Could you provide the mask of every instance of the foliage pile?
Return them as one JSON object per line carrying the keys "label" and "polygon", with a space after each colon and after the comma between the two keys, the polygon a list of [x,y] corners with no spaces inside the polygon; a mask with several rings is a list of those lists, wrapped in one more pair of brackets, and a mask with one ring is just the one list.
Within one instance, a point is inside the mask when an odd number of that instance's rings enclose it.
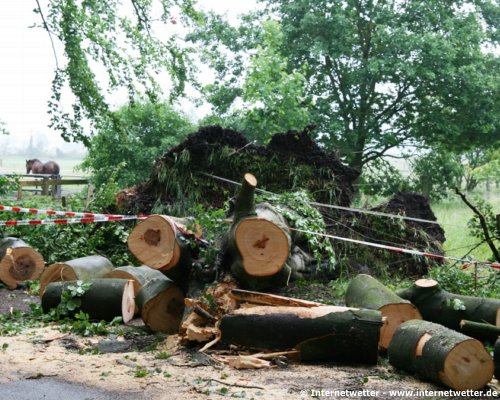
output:
{"label": "foliage pile", "polygon": [[182,214],[198,203],[211,207],[222,207],[227,198],[231,197],[236,189],[234,185],[217,181],[204,174],[207,173],[239,182],[244,173],[251,172],[258,178],[260,188],[276,193],[304,189],[311,193],[314,200],[332,204],[349,205],[354,194],[353,183],[358,176],[357,171],[344,165],[334,154],[325,152],[311,139],[308,128],[302,132],[290,131],[286,133],[274,135],[267,146],[261,146],[251,143],[241,134],[236,131],[215,126],[207,126],[190,135],[179,145],[169,150],[156,161],[149,180],[135,187],[121,192],[118,197],[119,207],[132,212],[160,212],[172,214]]}

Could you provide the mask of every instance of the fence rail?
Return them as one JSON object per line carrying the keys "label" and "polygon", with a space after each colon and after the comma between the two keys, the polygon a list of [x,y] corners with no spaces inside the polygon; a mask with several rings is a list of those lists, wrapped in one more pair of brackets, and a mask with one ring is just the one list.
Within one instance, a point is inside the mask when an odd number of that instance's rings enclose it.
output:
{"label": "fence rail", "polygon": [[[40,191],[42,195],[48,196],[49,194],[54,198],[60,198],[62,194],[62,185],[89,185],[89,181],[87,178],[79,177],[62,178],[54,175],[42,174],[31,174],[27,175],[13,174],[3,174],[4,176],[22,178],[19,182],[19,187],[17,193],[17,199],[20,200],[23,196],[23,192],[27,191],[31,192],[35,191],[36,192]],[[28,189],[26,188],[35,187],[35,189]]]}

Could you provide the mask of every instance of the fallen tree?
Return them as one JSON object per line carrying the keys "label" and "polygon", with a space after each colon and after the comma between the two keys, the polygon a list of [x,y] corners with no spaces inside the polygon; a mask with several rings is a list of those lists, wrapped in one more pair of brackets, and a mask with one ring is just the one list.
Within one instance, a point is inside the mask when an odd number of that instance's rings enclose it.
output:
{"label": "fallen tree", "polygon": [[29,280],[35,280],[40,276],[45,266],[43,256],[22,240],[14,237],[6,237],[0,241],[0,281],[6,284],[8,288],[15,289],[19,283]]}
{"label": "fallen tree", "polygon": [[98,255],[90,255],[92,256],[83,257],[63,262],[58,262],[50,265],[43,273],[40,277],[40,295],[43,295],[46,287],[50,282],[79,280],[86,281],[100,278],[111,271],[114,267],[110,260],[105,257]]}
{"label": "fallen tree", "polygon": [[[465,320],[480,322],[485,322],[496,326],[500,326],[500,299],[486,298],[481,298],[454,294],[441,289],[437,281],[430,279],[419,279],[411,287],[397,292],[399,296],[413,303],[419,310],[424,320],[434,322],[455,330],[460,332],[460,321]],[[477,337],[481,340],[481,334]]]}
{"label": "fallen tree", "polygon": [[407,300],[401,298],[388,288],[371,276],[364,274],[360,274],[351,280],[345,295],[346,306],[353,307],[372,309],[380,311],[386,319],[381,331],[379,345],[383,350],[387,349],[395,331],[400,324],[406,321],[414,319],[423,319],[416,307]]}
{"label": "fallen tree", "polygon": [[431,322],[419,320],[412,320],[401,324],[396,330],[388,349],[389,363],[395,367],[411,373],[416,373],[427,379],[443,384],[455,390],[475,390],[483,388],[492,378],[494,369],[493,360],[481,342],[442,326]]}
{"label": "fallen tree", "polygon": [[343,307],[329,306],[309,307],[259,306],[248,308],[238,309],[223,316],[220,323],[221,340],[226,343],[250,348],[272,350],[288,350],[295,349],[299,351],[299,360],[304,361],[334,361],[373,364],[377,362],[379,335],[383,320],[380,312],[373,310],[363,310]]}
{"label": "fallen tree", "polygon": [[[78,298],[80,305],[72,311],[74,312],[81,311],[88,314],[91,320],[98,320],[111,321],[117,317],[121,317],[124,323],[129,322],[133,317],[135,310],[134,293],[132,281],[121,279],[99,279],[97,280],[88,280],[89,286]],[[62,300],[63,292],[68,290],[69,286],[76,283],[73,281],[60,281],[49,283],[46,288],[41,298],[42,311],[47,314],[50,310],[58,307]]]}

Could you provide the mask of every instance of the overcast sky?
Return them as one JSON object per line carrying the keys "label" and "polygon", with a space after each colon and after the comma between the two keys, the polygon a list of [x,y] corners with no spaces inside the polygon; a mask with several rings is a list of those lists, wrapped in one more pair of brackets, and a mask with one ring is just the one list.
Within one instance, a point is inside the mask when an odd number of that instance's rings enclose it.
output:
{"label": "overcast sky", "polygon": [[[53,145],[61,146],[65,143],[57,134],[48,128],[49,118],[47,114],[47,102],[50,98],[51,92],[51,82],[54,74],[55,62],[49,38],[46,32],[38,28],[28,28],[35,22],[40,22],[39,17],[32,11],[36,6],[35,0],[0,0],[0,120],[6,123],[6,127],[11,134],[7,138],[0,134],[0,146],[28,144],[30,136],[45,133]],[[255,7],[255,0],[199,0],[200,6],[205,9],[212,9],[220,13],[226,12],[231,18]],[[42,7],[48,3],[41,0]]]}

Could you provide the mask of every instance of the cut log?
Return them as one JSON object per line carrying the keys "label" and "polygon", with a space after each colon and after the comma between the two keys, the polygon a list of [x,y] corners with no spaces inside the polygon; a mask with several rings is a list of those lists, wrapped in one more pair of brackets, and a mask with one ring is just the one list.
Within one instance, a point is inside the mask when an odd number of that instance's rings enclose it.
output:
{"label": "cut log", "polygon": [[[111,278],[132,280],[134,288],[134,296],[137,298],[138,293],[141,287],[146,284],[150,281],[154,279],[163,279],[164,275],[159,271],[151,268],[147,266],[143,265],[138,267],[132,266],[127,266],[117,267],[112,270],[104,275],[103,278]],[[140,311],[138,306],[136,306],[136,314]]]}
{"label": "cut log", "polygon": [[51,265],[43,272],[40,278],[40,295],[44,295],[43,294],[47,285],[52,282],[63,281],[83,280],[85,281],[102,278],[105,274],[109,272],[114,268],[111,262],[105,257],[98,255],[94,255],[63,262],[58,262]]}
{"label": "cut log", "polygon": [[[411,287],[397,292],[399,296],[412,302],[419,310],[424,320],[434,322],[455,330],[460,332],[460,321],[464,319],[467,320],[500,326],[500,299],[474,297],[454,294],[441,289],[437,281],[430,279],[419,279]],[[478,339],[482,339],[479,335]]]}
{"label": "cut log", "polygon": [[[121,317],[124,323],[128,322],[133,318],[135,306],[133,286],[133,282],[125,279],[99,279],[86,281],[91,283],[90,287],[81,297],[81,305],[78,309],[88,314],[91,320],[99,320],[110,321],[117,317]],[[49,283],[46,288],[42,296],[41,301],[42,309],[44,313],[48,313],[51,309],[55,308],[60,304],[63,291],[70,285],[75,283],[75,281],[60,281]]]}
{"label": "cut log", "polygon": [[422,316],[416,307],[408,301],[401,298],[392,291],[370,275],[360,274],[351,280],[346,293],[345,300],[347,306],[352,307],[371,309],[378,310],[387,318],[381,330],[380,340],[379,345],[381,349],[386,350],[397,327],[403,322],[414,319],[422,319]]}
{"label": "cut log", "polygon": [[256,290],[261,290],[265,288],[283,286],[288,282],[291,272],[290,268],[286,263],[290,253],[291,245],[290,233],[285,220],[274,208],[265,203],[255,206],[254,198],[257,181],[253,174],[247,173],[244,177],[242,185],[235,202],[233,221],[232,227],[226,236],[224,248],[231,261],[230,266],[231,273],[239,283],[241,287]]}
{"label": "cut log", "polygon": [[494,367],[492,358],[481,342],[435,323],[419,320],[414,320],[403,323],[398,327],[388,348],[389,363],[395,367],[411,373],[417,373],[425,378],[445,385],[455,390],[477,390],[482,388],[492,379]]}
{"label": "cut log", "polygon": [[7,285],[8,288],[13,289],[17,287],[18,283],[30,280],[38,279],[43,271],[44,266],[44,260],[40,253],[35,250],[22,240],[14,237],[7,237],[0,241],[0,280]]}
{"label": "cut log", "polygon": [[174,280],[179,282],[183,281],[186,277],[191,259],[189,248],[186,238],[187,229],[184,224],[188,224],[189,219],[179,219],[164,215],[151,215],[144,220],[138,223],[132,230],[128,239],[128,248],[140,262],[154,269],[162,271],[165,275]]}
{"label": "cut log", "polygon": [[477,322],[465,320],[460,321],[460,328],[462,333],[469,336],[485,341],[492,343],[494,343],[500,335],[500,327],[495,325]]}
{"label": "cut log", "polygon": [[139,290],[136,301],[141,313],[141,317],[144,322],[152,331],[173,334],[177,333],[182,319],[184,307],[184,296],[182,290],[166,277],[150,280]]}
{"label": "cut log", "polygon": [[379,334],[383,323],[381,313],[375,310],[362,310],[344,307],[322,306],[309,308],[303,307],[287,307],[255,306],[257,307],[239,309],[222,317],[220,325],[221,339],[225,343],[259,349],[274,350],[299,350],[301,361],[334,361],[373,364],[377,362]]}
{"label": "cut log", "polygon": [[299,299],[275,295],[270,294],[244,290],[240,289],[233,289],[231,292],[231,297],[240,302],[245,302],[262,305],[284,306],[297,307],[312,307],[323,306],[326,304]]}
{"label": "cut log", "polygon": [[494,353],[493,351],[494,356],[495,370],[495,376],[500,382],[500,338],[495,342],[494,349]]}

